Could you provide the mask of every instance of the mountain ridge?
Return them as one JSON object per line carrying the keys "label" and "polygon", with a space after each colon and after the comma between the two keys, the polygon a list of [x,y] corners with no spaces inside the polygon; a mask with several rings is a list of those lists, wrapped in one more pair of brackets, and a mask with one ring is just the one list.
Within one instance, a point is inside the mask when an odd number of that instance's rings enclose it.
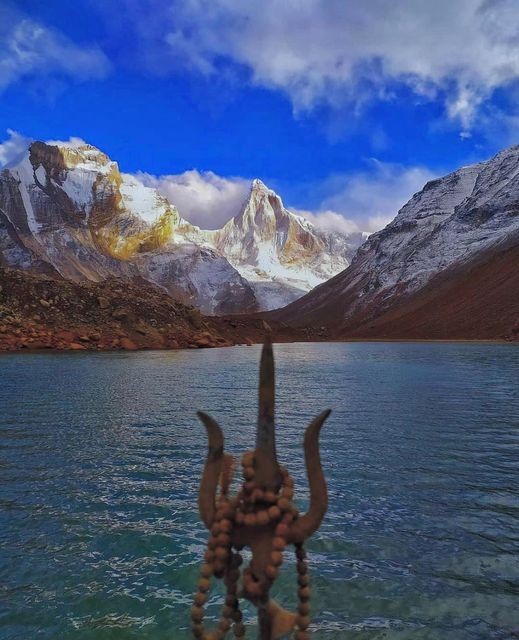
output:
{"label": "mountain ridge", "polygon": [[[271,314],[272,318],[280,319],[294,326],[316,323],[326,325],[342,337],[351,335],[405,301],[413,299],[439,275],[449,273],[458,278],[459,270],[483,256],[488,264],[510,242],[514,247],[519,239],[519,183],[515,180],[519,173],[519,145],[500,152],[489,160],[461,168],[441,178],[429,182],[402,207],[393,221],[380,231],[372,234],[358,250],[347,269],[285,308]],[[515,295],[512,287],[508,295]]]}
{"label": "mountain ridge", "polygon": [[79,140],[68,142],[33,142],[27,152],[0,172],[0,258],[6,265],[58,274],[72,281],[99,281],[111,277],[142,277],[160,287],[181,302],[193,304],[206,313],[215,314],[247,312],[270,308],[294,299],[343,268],[362,239],[360,235],[349,239],[317,230],[313,225],[285,209],[280,197],[258,180],[253,181],[249,197],[240,211],[220,230],[204,231],[182,218],[176,207],[156,190],[145,185],[134,176],[120,171],[118,164],[97,148]]}

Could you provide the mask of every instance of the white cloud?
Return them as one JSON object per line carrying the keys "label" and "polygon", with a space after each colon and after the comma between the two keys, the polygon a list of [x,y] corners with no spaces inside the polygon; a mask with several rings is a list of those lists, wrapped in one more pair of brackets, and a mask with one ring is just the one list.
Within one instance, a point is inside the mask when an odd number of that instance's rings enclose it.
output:
{"label": "white cloud", "polygon": [[85,140],[79,137],[75,136],[70,136],[68,140],[47,140],[44,142],[48,145],[51,145],[63,147],[76,148],[83,146],[87,144]]}
{"label": "white cloud", "polygon": [[202,172],[191,170],[177,175],[165,175],[157,177],[147,173],[138,172],[137,177],[147,185],[155,187],[177,207],[181,215],[192,223],[206,229],[214,229],[219,228],[232,217],[238,213],[250,190],[250,180],[238,177],[222,177],[210,171]]}
{"label": "white cloud", "polygon": [[321,186],[321,190],[327,193],[322,200],[318,211],[324,212],[326,219],[331,220],[330,212],[334,212],[351,221],[364,231],[374,232],[382,228],[394,218],[398,211],[411,197],[415,193],[421,189],[427,181],[438,176],[425,167],[407,167],[402,165],[371,160],[367,170],[347,175],[337,175],[330,178]]}
{"label": "white cloud", "polygon": [[0,143],[0,168],[16,160],[20,155],[26,151],[32,140],[11,129],[7,130],[8,137],[4,142]]}
{"label": "white cloud", "polygon": [[[326,231],[335,231],[347,234],[363,231],[372,232],[379,230],[394,218],[400,208],[429,180],[435,178],[436,174],[423,167],[407,167],[397,164],[385,163],[371,159],[365,171],[335,175],[317,184],[310,185],[308,192],[309,199],[318,200],[320,204],[312,209],[286,205],[289,210],[304,217],[318,227]],[[178,208],[181,215],[194,224],[206,229],[220,228],[232,217],[238,214],[250,191],[251,180],[240,177],[223,177],[211,172],[202,172],[191,170],[177,175],[154,176],[140,171],[136,175],[143,183],[156,188]]]}
{"label": "white cloud", "polygon": [[360,232],[365,231],[362,225],[362,221],[356,221],[346,217],[341,214],[331,210],[326,210],[312,211],[304,209],[298,209],[290,208],[290,211],[305,218],[316,227],[324,231],[341,233],[347,235]]}
{"label": "white cloud", "polygon": [[62,34],[39,23],[4,8],[0,7],[0,92],[25,77],[36,78],[55,76],[71,78],[82,81],[94,78],[104,78],[110,70],[110,63],[100,48],[95,45],[81,46],[73,42]]}
{"label": "white cloud", "polygon": [[[350,103],[353,114],[365,101],[375,97],[392,100],[394,86],[405,85],[421,100],[439,99],[443,102],[447,117],[458,123],[462,131],[469,131],[480,108],[496,88],[508,85],[519,79],[519,7],[516,0],[419,0],[346,2],[342,0],[265,0],[259,2],[236,0],[183,0],[171,3],[163,14],[162,29],[170,27],[163,40],[169,43],[174,59],[206,74],[219,73],[229,62],[248,69],[252,83],[281,90],[289,96],[296,110],[311,109],[320,104],[339,106]],[[165,5],[157,3],[157,10]]]}
{"label": "white cloud", "polygon": [[294,212],[306,218],[317,227],[327,231],[332,231],[348,234],[362,231],[372,233],[385,227],[396,215],[401,207],[417,192],[421,190],[427,181],[437,177],[437,174],[424,167],[407,167],[399,164],[385,163],[372,159],[365,170],[347,174],[338,174],[330,177],[319,184],[309,185],[314,199],[316,194],[320,195],[320,203],[314,210],[289,208]]}

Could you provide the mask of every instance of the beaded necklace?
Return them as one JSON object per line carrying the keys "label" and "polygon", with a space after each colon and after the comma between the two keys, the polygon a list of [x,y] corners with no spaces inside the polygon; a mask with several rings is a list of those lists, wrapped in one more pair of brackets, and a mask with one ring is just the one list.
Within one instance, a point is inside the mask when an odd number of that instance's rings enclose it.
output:
{"label": "beaded necklace", "polygon": [[[232,474],[231,456],[226,456],[226,467],[220,480],[221,491],[216,503],[216,510],[198,582],[191,615],[193,637],[199,640],[222,640],[231,628],[236,639],[245,638],[246,631],[238,597],[245,596],[254,602],[266,604],[272,584],[279,574],[291,524],[300,516],[293,502],[294,482],[287,469],[280,466],[281,480],[280,491],[266,490],[255,482],[255,452],[246,452],[242,458],[244,482],[237,495],[229,498],[228,492]],[[250,566],[239,572],[244,560],[240,552],[243,547],[232,543],[232,532],[239,527],[251,528],[258,527],[274,527],[269,562],[265,569],[265,578],[261,581],[256,578]],[[293,637],[297,640],[309,640],[307,630],[310,623],[310,593],[308,569],[303,543],[295,543],[295,548],[298,590],[298,604]],[[226,588],[225,600],[217,627],[211,631],[206,631],[203,621],[212,576],[223,580]],[[242,593],[237,592],[241,572],[242,579]]]}

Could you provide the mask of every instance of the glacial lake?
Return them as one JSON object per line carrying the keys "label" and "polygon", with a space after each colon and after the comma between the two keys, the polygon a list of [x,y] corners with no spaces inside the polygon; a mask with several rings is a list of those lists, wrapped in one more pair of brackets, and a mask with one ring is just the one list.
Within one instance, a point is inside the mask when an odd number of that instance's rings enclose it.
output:
{"label": "glacial lake", "polygon": [[[276,345],[278,453],[295,478],[299,507],[304,508],[308,498],[302,453],[303,430],[313,415],[328,407],[334,410],[322,433],[322,457],[330,492],[330,509],[320,530],[309,542],[313,616],[312,637],[318,640],[346,639],[481,640],[519,638],[519,347],[505,344],[349,343]],[[115,353],[7,354],[0,356],[0,640],[188,640],[190,604],[207,535],[196,512],[197,489],[206,449],[205,433],[194,412],[200,408],[213,413],[225,430],[228,451],[237,454],[251,447],[254,437],[259,346],[195,351]],[[295,604],[295,575],[292,554],[287,553],[282,575],[273,593],[287,607]],[[216,589],[207,615],[216,615],[223,591]],[[248,628],[247,638],[256,638],[255,629]],[[252,624],[252,611],[246,608],[246,619]]]}

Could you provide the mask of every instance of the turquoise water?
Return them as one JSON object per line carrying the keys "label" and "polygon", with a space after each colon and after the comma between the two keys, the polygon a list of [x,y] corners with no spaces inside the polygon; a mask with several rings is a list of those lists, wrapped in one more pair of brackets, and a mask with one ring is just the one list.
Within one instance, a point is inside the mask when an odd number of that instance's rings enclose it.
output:
{"label": "turquoise water", "polygon": [[[277,344],[278,402],[278,451],[294,475],[302,508],[307,498],[301,447],[303,428],[315,413],[330,406],[334,411],[322,434],[323,461],[330,488],[330,509],[322,528],[308,544],[313,585],[314,635],[317,639],[507,639],[519,636],[519,349],[510,344]],[[225,429],[229,451],[238,454],[253,443],[259,346],[215,350],[97,354],[12,354],[0,358],[0,639],[182,640],[189,638],[187,614],[206,535],[196,512],[196,493],[207,442],[194,414],[198,407],[212,412]],[[295,603],[295,573],[291,557],[274,592],[286,606]],[[221,591],[213,596],[208,614],[216,614]]]}

